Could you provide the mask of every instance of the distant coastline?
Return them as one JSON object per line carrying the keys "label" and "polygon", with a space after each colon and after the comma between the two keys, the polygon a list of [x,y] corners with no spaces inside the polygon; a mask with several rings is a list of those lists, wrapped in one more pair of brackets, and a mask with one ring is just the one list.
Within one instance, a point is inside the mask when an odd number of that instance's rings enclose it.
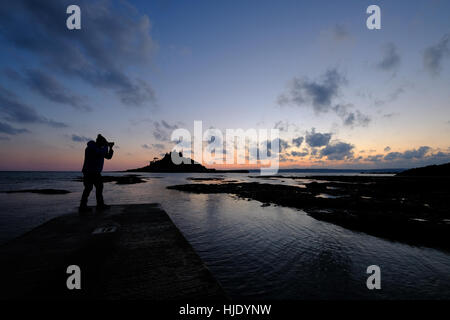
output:
{"label": "distant coastline", "polygon": [[146,166],[139,168],[126,170],[125,172],[148,172],[171,173],[249,173],[249,170],[219,170],[206,168],[206,167],[195,161],[190,158],[183,157],[182,151],[178,153],[181,164],[174,164],[172,160],[172,153],[168,152],[160,159],[156,158],[152,161]]}
{"label": "distant coastline", "polygon": [[396,175],[403,176],[437,176],[446,177],[450,176],[450,163],[446,163],[446,164],[437,165],[433,165],[422,167],[410,169],[401,172]]}
{"label": "distant coastline", "polygon": [[[281,168],[277,171],[280,173],[288,172],[303,173],[337,173],[370,174],[385,174],[408,175],[427,175],[431,176],[436,175],[450,175],[450,164],[443,164],[439,165],[432,165],[416,168],[388,168],[362,169],[318,168]],[[190,164],[172,165],[166,168],[162,167],[157,168],[150,164],[146,166],[132,169],[116,170],[105,170],[104,173],[137,172],[150,172],[173,173],[194,172],[199,173],[203,172],[208,173],[246,173],[259,172],[260,168],[240,169],[221,169],[207,168],[197,163]],[[77,173],[81,172],[81,169],[77,170],[0,170],[0,173],[4,173],[51,172],[72,172]]]}

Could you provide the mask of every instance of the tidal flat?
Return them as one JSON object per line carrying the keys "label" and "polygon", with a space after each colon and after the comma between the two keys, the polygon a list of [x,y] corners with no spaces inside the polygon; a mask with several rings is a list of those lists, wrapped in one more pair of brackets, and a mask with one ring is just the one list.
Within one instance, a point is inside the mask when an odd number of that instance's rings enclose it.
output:
{"label": "tidal flat", "polygon": [[[224,183],[214,184],[200,183],[169,186],[168,188],[185,192],[211,194],[216,193],[223,193],[234,194],[241,198],[260,201],[264,207],[271,204],[300,209],[305,211],[311,216],[316,219],[333,223],[352,230],[364,232],[376,236],[415,245],[432,247],[450,250],[450,222],[449,201],[450,187],[448,178],[442,177],[367,176],[312,176],[304,177],[279,175],[264,177],[254,177],[259,182]],[[299,185],[285,185],[273,183],[277,179],[281,181],[291,179]],[[263,183],[269,179],[272,183]]]}

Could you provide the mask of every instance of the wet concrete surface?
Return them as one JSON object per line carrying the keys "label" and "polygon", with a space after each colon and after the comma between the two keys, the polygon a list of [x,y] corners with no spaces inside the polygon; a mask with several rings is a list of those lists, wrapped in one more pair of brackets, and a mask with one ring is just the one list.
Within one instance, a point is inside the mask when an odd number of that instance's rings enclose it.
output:
{"label": "wet concrete surface", "polygon": [[[162,300],[226,300],[226,294],[164,210],[157,204],[137,204],[135,205],[116,205],[102,212],[92,212],[83,217],[76,213],[58,217],[5,244],[0,247],[0,270],[2,287],[0,299],[139,299]],[[71,274],[66,273],[69,265],[78,265],[81,271],[81,289],[68,290],[66,282]]]}

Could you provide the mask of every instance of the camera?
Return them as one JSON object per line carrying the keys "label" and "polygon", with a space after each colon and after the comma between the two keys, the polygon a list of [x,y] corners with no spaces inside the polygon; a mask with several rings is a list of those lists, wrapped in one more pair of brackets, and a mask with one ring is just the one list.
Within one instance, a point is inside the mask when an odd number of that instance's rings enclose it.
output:
{"label": "camera", "polygon": [[100,134],[98,134],[96,141],[96,143],[100,146],[107,146],[111,148],[114,146],[114,142],[109,142]]}

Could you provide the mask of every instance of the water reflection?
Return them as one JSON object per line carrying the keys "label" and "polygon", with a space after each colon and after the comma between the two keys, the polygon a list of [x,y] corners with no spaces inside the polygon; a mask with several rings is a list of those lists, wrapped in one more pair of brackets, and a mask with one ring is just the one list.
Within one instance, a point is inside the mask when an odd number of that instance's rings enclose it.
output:
{"label": "water reflection", "polygon": [[[409,299],[450,298],[450,255],[445,252],[427,248],[421,248],[388,241],[361,233],[348,230],[332,224],[315,220],[302,211],[273,205],[262,207],[260,202],[243,200],[231,195],[221,194],[192,194],[166,189],[169,184],[192,183],[185,178],[205,176],[189,174],[143,174],[149,179],[148,183],[129,185],[116,185],[111,183],[105,184],[105,202],[112,204],[157,202],[161,204],[232,298],[258,299],[263,298],[288,299],[376,299],[380,298]],[[59,214],[71,211],[77,206],[82,189],[82,183],[70,181],[79,173],[58,173],[49,178],[45,175],[36,176],[37,180],[30,180],[33,176],[6,176],[2,173],[0,177],[0,189],[42,187],[69,189],[73,194],[49,196],[30,194],[0,194],[0,229],[3,241]],[[382,291],[369,291],[365,284],[367,278],[366,267],[373,264],[380,265],[382,272]],[[226,174],[225,179],[240,181],[259,181],[246,175]],[[291,179],[281,179],[288,183],[299,183]],[[270,183],[278,183],[272,179]]]}

